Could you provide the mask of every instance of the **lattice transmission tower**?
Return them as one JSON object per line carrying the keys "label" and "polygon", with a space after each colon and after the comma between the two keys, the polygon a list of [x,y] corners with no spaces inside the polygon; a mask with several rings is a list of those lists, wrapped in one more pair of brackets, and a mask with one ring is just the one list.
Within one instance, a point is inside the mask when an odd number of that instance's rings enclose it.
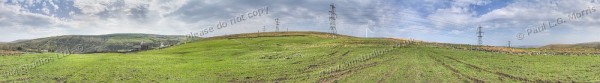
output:
{"label": "lattice transmission tower", "polygon": [[333,3],[330,5],[331,9],[329,12],[330,12],[330,19],[329,17],[330,21],[330,29],[332,34],[337,34],[336,23],[337,15],[336,13],[334,4]]}

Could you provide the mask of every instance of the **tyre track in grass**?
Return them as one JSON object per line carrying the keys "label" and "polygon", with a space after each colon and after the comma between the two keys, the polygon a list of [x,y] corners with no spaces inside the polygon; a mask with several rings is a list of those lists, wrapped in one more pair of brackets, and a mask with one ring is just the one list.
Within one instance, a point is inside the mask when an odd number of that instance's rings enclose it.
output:
{"label": "tyre track in grass", "polygon": [[526,82],[550,82],[552,81],[544,80],[540,80],[540,79],[533,81],[535,80],[531,80],[523,77],[520,77],[508,74],[500,72],[497,72],[485,69],[475,65],[461,61],[457,59],[444,55],[441,56],[445,56],[443,57],[447,58],[460,63],[468,66],[471,68],[475,69],[479,71],[483,71],[489,73],[499,76],[509,78],[515,80]]}
{"label": "tyre track in grass", "polygon": [[383,76],[379,81],[378,79],[377,83],[384,83],[385,81],[385,79],[386,81],[388,77],[389,78],[391,74],[392,73],[396,72],[398,70],[396,67],[395,69],[391,70],[393,71],[387,72],[384,74],[384,78]]}
{"label": "tyre track in grass", "polygon": [[[398,72],[396,71],[403,70],[421,70],[421,67],[418,66],[422,64],[415,63],[411,61],[413,63],[406,62],[410,64],[404,65],[402,65],[402,67],[411,68],[409,69],[403,69],[396,67],[398,66],[390,65],[383,65],[385,66],[389,66],[391,71],[384,72],[383,74],[384,74],[382,78],[381,78],[375,83],[385,83],[390,78]],[[408,61],[412,59],[419,59],[419,58],[415,56],[411,57],[403,56],[399,56],[403,58],[395,58],[390,60],[392,60],[399,61],[397,60],[404,61]],[[409,76],[420,77],[420,72],[416,72],[418,73]],[[412,80],[421,80],[418,78],[416,78]],[[415,60],[413,61],[417,61],[419,60]]]}
{"label": "tyre track in grass", "polygon": [[[339,70],[333,71],[330,75],[320,79],[316,82],[323,83],[329,83],[336,82],[336,80],[338,80],[347,76],[348,76],[354,72],[362,70],[366,68],[370,68],[371,67],[376,66],[381,63],[388,62],[392,60],[396,60],[398,58],[390,58],[388,59],[383,61],[375,62],[370,63],[356,67],[351,67],[348,69]],[[370,60],[374,58],[383,56],[384,55],[389,53],[386,53],[395,49],[392,48],[390,49],[375,50],[368,55],[361,59],[355,60],[353,61],[361,62]]]}
{"label": "tyre track in grass", "polygon": [[470,80],[475,83],[486,83],[483,80],[472,77],[462,73],[456,69],[445,63],[438,59],[433,57],[434,56],[428,55],[429,58],[430,56],[430,58],[435,60],[436,62],[440,64],[447,69],[453,72],[453,74],[459,77],[464,77],[468,80]]}
{"label": "tyre track in grass", "polygon": [[389,62],[393,60],[397,60],[399,58],[391,58],[383,61],[378,62],[374,62],[368,63],[355,67],[352,67],[348,69],[344,70],[342,70],[335,72],[330,76],[324,78],[318,79],[320,80],[316,82],[318,83],[331,83],[335,82],[335,81],[351,75],[355,73],[355,72],[359,72],[364,69],[369,68],[376,66],[380,65],[378,64]]}
{"label": "tyre track in grass", "polygon": [[376,66],[380,63],[376,62],[372,62],[374,63],[370,63],[356,67],[355,67],[345,70],[338,71],[331,74],[331,75],[324,78],[318,79],[320,80],[316,82],[318,83],[333,83],[333,82],[342,78],[350,75],[354,73],[355,72],[362,70],[366,68],[370,68],[371,67]]}
{"label": "tyre track in grass", "polygon": [[[392,71],[388,72],[384,72],[384,77],[383,77],[376,82],[378,83],[384,83],[392,74],[393,73],[399,70],[397,69],[399,68],[394,68]],[[388,62],[391,60],[398,60],[401,58],[393,58],[385,61]]]}

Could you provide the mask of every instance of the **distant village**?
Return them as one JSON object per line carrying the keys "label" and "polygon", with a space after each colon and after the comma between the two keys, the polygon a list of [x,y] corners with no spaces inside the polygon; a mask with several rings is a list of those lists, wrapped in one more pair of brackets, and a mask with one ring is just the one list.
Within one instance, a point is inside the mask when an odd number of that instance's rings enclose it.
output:
{"label": "distant village", "polygon": [[140,44],[133,45],[133,48],[129,50],[126,51],[129,52],[133,52],[147,50],[157,49],[161,49],[176,45],[177,44],[165,44],[164,42],[160,42],[158,46],[157,47],[153,47],[154,44],[152,44],[146,43],[142,41],[143,42],[138,43]]}

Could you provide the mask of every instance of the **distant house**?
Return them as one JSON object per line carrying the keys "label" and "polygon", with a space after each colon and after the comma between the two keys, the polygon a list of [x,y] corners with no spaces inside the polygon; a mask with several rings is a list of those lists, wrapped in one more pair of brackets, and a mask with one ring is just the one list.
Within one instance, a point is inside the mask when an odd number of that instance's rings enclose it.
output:
{"label": "distant house", "polygon": [[133,46],[133,50],[131,51],[136,51],[147,50],[151,49],[149,45],[144,44],[143,40],[139,45],[135,45]]}
{"label": "distant house", "polygon": [[166,44],[163,42],[161,42],[159,47],[157,48],[161,49],[169,47],[174,46],[173,44]]}

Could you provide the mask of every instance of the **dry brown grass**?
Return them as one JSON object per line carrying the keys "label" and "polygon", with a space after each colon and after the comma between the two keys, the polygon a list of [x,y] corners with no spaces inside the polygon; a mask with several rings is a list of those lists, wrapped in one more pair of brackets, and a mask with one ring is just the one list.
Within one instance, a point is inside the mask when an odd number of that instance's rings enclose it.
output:
{"label": "dry brown grass", "polygon": [[4,50],[0,50],[0,55],[16,55],[25,54],[23,52],[13,51]]}

